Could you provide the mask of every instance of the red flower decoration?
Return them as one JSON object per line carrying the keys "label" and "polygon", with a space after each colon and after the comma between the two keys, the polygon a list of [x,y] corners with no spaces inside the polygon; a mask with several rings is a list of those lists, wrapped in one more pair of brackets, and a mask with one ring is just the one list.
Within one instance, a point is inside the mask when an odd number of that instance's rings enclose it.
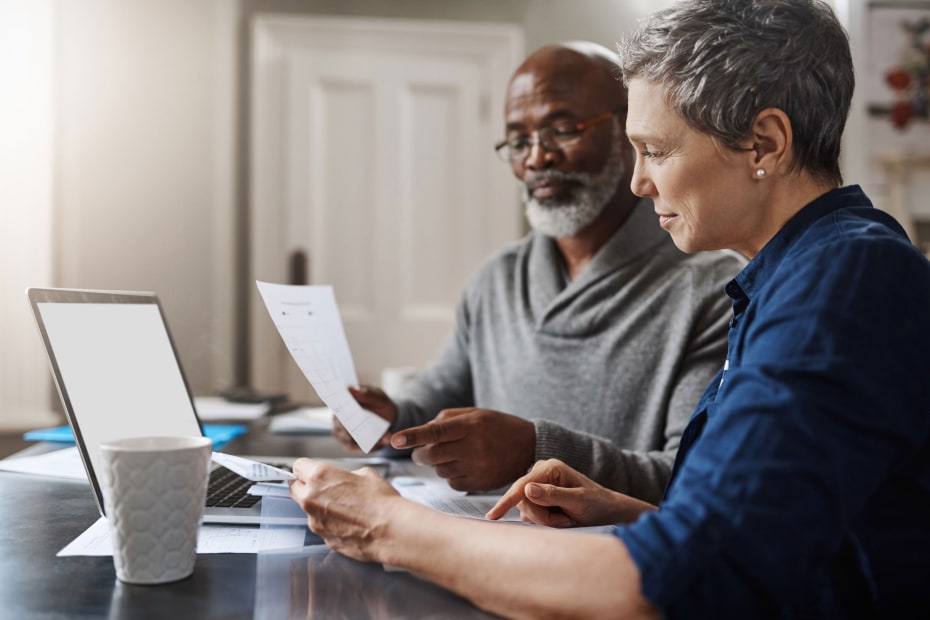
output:
{"label": "red flower decoration", "polygon": [[900,68],[895,67],[887,71],[885,75],[886,81],[891,88],[898,91],[903,90],[911,84],[912,78],[911,73]]}
{"label": "red flower decoration", "polygon": [[911,119],[913,110],[911,102],[905,100],[896,102],[891,106],[890,117],[891,121],[894,127],[898,129],[904,129],[909,123]]}

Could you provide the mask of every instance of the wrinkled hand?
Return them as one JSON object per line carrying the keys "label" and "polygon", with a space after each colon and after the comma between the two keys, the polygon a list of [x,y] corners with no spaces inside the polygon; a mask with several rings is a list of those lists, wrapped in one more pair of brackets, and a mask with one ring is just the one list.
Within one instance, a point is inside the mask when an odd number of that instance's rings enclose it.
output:
{"label": "wrinkled hand", "polygon": [[423,425],[394,433],[391,442],[392,446],[400,449],[415,448],[411,456],[415,463],[434,467],[437,475],[448,480],[452,489],[471,492],[485,492],[510,484],[526,471],[535,459],[535,427],[531,422],[513,415],[485,409],[472,408],[444,409],[435,419]]}
{"label": "wrinkled hand", "polygon": [[498,519],[515,506],[519,507],[522,520],[552,527],[590,526],[632,522],[642,513],[657,508],[651,504],[603,487],[559,460],[550,459],[537,462],[528,473],[515,482],[487,514],[488,519]]}
{"label": "wrinkled hand", "polygon": [[[360,388],[348,387],[349,392],[361,407],[378,415],[393,424],[396,418],[397,412],[396,406],[383,390],[370,386],[361,386]],[[345,449],[356,452],[360,451],[358,445],[338,419],[334,417],[333,422],[333,435]],[[390,445],[391,434],[388,430],[374,447],[382,447]]]}
{"label": "wrinkled hand", "polygon": [[391,506],[402,500],[397,491],[374,470],[367,467],[351,472],[318,461],[302,458],[294,462],[292,469],[297,479],[290,483],[290,495],[308,515],[307,522],[310,529],[324,540],[331,549],[347,556],[364,561],[380,561],[376,554],[376,543],[385,538],[382,534],[391,518]]}

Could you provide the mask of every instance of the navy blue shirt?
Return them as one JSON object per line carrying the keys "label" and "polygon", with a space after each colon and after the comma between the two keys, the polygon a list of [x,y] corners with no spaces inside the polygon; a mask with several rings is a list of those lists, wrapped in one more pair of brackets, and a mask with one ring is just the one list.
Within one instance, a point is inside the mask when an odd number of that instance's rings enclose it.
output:
{"label": "navy blue shirt", "polygon": [[705,392],[683,436],[675,467],[661,507],[630,525],[615,528],[641,572],[643,594],[671,618],[861,617],[930,618],[930,264],[891,217],[875,208],[856,185],[826,193],[796,214],[725,289],[733,303],[727,363]]}

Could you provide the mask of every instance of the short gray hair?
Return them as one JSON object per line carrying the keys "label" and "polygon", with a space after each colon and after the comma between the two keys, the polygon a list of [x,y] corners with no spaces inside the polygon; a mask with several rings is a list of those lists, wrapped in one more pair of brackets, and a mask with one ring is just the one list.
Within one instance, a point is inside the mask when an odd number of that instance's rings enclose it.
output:
{"label": "short gray hair", "polygon": [[771,107],[783,110],[791,120],[794,142],[795,167],[819,179],[842,184],[839,162],[840,144],[854,87],[854,75],[848,37],[829,6],[820,0],[685,0],[644,20],[636,31],[618,45],[624,81],[639,77],[663,87],[667,102],[689,125],[716,138],[730,148],[739,149],[739,142],[751,135],[752,124],[759,111]]}

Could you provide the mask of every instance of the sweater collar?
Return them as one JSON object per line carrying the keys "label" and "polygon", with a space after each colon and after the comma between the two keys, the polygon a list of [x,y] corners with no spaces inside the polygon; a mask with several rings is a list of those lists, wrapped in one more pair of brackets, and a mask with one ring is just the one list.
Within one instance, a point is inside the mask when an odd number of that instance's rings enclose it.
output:
{"label": "sweater collar", "polygon": [[660,244],[669,236],[660,228],[650,200],[644,199],[636,204],[627,219],[597,253],[576,279],[566,285],[564,274],[564,260],[553,238],[534,232],[528,267],[530,286],[529,292],[534,315],[540,317],[555,311],[567,304],[580,292],[585,290],[590,284],[634,261]]}

